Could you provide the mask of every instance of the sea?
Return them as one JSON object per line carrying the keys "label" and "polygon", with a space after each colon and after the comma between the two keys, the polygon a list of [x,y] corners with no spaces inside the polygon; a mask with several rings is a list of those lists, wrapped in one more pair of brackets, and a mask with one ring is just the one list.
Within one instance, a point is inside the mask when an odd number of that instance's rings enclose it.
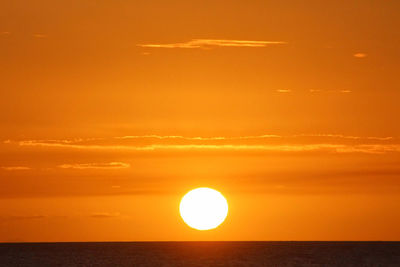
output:
{"label": "sea", "polygon": [[227,267],[254,266],[377,266],[387,266],[400,267],[400,242],[93,242],[83,243],[0,243],[0,266],[130,266],[145,267],[180,266],[184,267],[199,266]]}

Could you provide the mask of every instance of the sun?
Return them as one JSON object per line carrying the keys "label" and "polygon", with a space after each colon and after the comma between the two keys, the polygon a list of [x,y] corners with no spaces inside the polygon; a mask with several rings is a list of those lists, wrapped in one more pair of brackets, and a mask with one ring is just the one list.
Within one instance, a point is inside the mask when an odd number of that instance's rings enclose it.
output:
{"label": "sun", "polygon": [[183,197],[180,203],[180,214],[184,222],[191,227],[198,230],[208,230],[213,229],[217,227],[224,221],[227,216],[228,212],[228,205],[227,201],[223,195],[219,192],[215,190],[210,188],[203,187],[201,188],[197,188],[190,191]]}

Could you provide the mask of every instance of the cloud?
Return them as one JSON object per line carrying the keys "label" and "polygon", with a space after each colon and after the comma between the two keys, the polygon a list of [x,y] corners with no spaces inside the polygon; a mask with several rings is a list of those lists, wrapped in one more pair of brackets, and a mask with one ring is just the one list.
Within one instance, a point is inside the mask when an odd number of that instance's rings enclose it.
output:
{"label": "cloud", "polygon": [[310,89],[309,92],[312,93],[320,93],[318,92],[325,93],[323,92],[330,93],[351,93],[352,91],[347,89],[339,90],[328,90],[314,89]]}
{"label": "cloud", "polygon": [[268,45],[287,44],[287,42],[279,41],[263,41],[241,40],[232,40],[210,39],[193,39],[186,42],[177,43],[161,44],[139,44],[138,46],[146,48],[201,48],[222,47],[265,47]]}
{"label": "cloud", "polygon": [[6,221],[25,220],[30,220],[43,219],[48,217],[49,216],[41,215],[11,215],[9,216],[0,216],[0,220],[2,221]]}
{"label": "cloud", "polygon": [[0,168],[5,170],[8,171],[17,171],[24,170],[28,170],[32,169],[30,167],[22,166],[8,166],[6,167],[0,167]]}
{"label": "cloud", "polygon": [[[186,151],[246,151],[269,152],[313,152],[336,153],[372,153],[376,154],[394,152],[400,152],[400,143],[397,138],[389,137],[372,137],[351,136],[328,134],[316,134],[312,135],[293,135],[289,136],[269,135],[228,137],[230,136],[205,137],[163,136],[156,135],[126,136],[110,138],[63,140],[58,141],[54,140],[28,140],[17,142],[20,146],[43,147],[58,149],[89,150],[112,151],[133,151],[138,152],[169,151],[173,152]],[[108,163],[94,163],[64,164],[59,166],[60,168],[83,169],[113,169],[128,168],[130,164],[119,162],[112,162]]]}
{"label": "cloud", "polygon": [[264,134],[266,135],[248,136],[229,137],[223,136],[209,137],[188,137],[177,135],[168,135],[164,136],[158,135],[147,135],[131,136],[113,137],[116,139],[144,139],[151,138],[163,140],[164,139],[172,139],[193,140],[200,140],[204,141],[221,140],[230,140],[249,139],[270,138],[278,138],[282,137],[278,135]]}
{"label": "cloud", "polygon": [[395,138],[390,136],[386,137],[366,136],[368,137],[354,136],[345,135],[335,134],[313,134],[311,135],[303,134],[301,135],[293,135],[293,137],[324,137],[342,139],[346,139],[363,140],[363,139],[368,140],[372,140],[385,141],[392,140]]}
{"label": "cloud", "polygon": [[40,33],[36,33],[32,35],[33,37],[41,39],[42,38],[46,38],[47,36],[47,35]]}
{"label": "cloud", "polygon": [[243,181],[247,184],[257,184],[258,186],[251,189],[249,186],[246,190],[263,193],[271,193],[310,194],[333,193],[337,194],[361,192],[365,193],[370,192],[379,193],[377,192],[393,193],[397,194],[399,185],[397,178],[400,174],[400,169],[394,164],[383,166],[375,165],[372,161],[368,164],[360,165],[356,166],[344,160],[340,168],[335,167],[329,164],[324,166],[323,168],[315,169],[309,165],[308,169],[296,168],[295,170],[290,168],[283,170],[256,169],[240,173],[236,173],[229,179]]}
{"label": "cloud", "polygon": [[367,54],[363,53],[357,53],[353,54],[354,57],[359,58],[363,58],[367,57]]}
{"label": "cloud", "polygon": [[108,163],[89,163],[69,164],[63,164],[58,166],[59,168],[68,169],[120,169],[129,168],[130,166],[130,164],[121,162],[112,162]]}
{"label": "cloud", "polygon": [[116,212],[115,213],[103,212],[95,212],[97,213],[92,213],[90,216],[90,217],[95,218],[101,219],[104,218],[112,218],[119,217],[120,215],[120,213]]}
{"label": "cloud", "polygon": [[283,93],[289,93],[293,91],[289,89],[279,89],[277,90],[276,91],[276,92]]}

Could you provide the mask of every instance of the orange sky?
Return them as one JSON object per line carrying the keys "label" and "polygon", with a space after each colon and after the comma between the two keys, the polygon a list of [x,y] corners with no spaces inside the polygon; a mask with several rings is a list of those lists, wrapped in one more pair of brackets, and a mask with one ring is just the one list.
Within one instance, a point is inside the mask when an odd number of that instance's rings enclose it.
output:
{"label": "orange sky", "polygon": [[[217,240],[400,240],[400,206],[400,83],[398,76],[400,53],[399,14],[400,2],[396,0],[380,1],[229,1],[142,1],[64,0],[0,1],[0,241]],[[202,186],[212,187],[222,192],[228,199],[230,211],[226,221],[216,230],[201,232],[188,228],[178,216],[179,199],[190,189]]]}

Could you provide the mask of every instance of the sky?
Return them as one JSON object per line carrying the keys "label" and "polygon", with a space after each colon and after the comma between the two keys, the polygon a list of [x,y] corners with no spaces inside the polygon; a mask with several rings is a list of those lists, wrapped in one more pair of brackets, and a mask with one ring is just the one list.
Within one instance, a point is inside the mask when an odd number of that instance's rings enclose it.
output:
{"label": "sky", "polygon": [[[32,1],[0,0],[0,242],[77,241],[258,240],[400,240],[400,206],[400,81],[398,77],[400,54],[400,2],[396,0],[305,1],[295,0],[204,1],[42,0]],[[220,227],[210,231],[196,231],[185,225],[179,214],[179,200],[191,189],[204,186],[217,189],[228,199],[229,215]]]}

